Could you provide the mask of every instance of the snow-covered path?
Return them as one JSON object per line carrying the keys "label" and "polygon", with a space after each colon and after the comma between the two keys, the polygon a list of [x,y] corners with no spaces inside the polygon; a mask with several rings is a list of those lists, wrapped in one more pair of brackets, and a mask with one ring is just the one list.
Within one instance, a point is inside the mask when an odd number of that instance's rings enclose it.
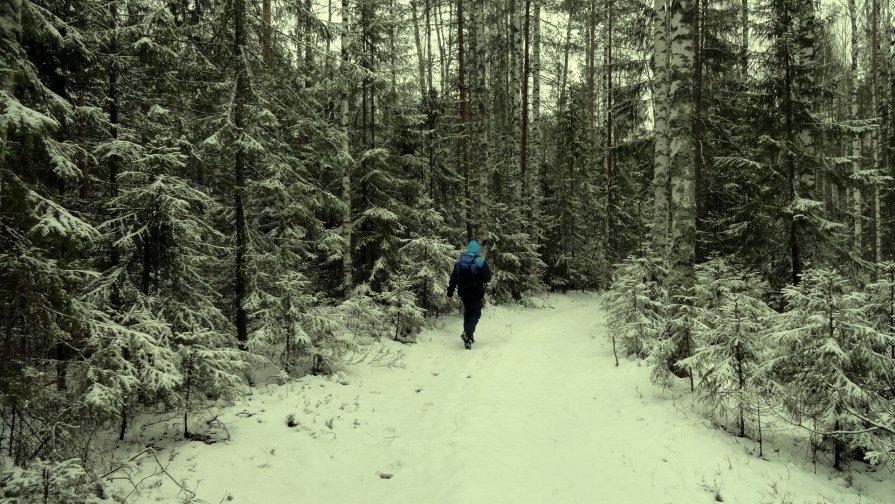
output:
{"label": "snow-covered path", "polygon": [[[457,316],[448,317],[447,328],[422,334],[418,345],[388,347],[408,351],[401,368],[354,366],[347,370],[347,380],[310,377],[249,397],[220,415],[231,436],[230,442],[211,445],[180,443],[173,448],[169,471],[208,502],[217,503],[230,494],[233,502],[266,504],[291,503],[681,503],[715,502],[717,493],[724,502],[772,503],[859,502],[856,489],[847,487],[842,479],[812,474],[805,457],[790,457],[785,449],[763,461],[748,453],[754,444],[711,428],[687,406],[675,407],[675,394],[649,386],[647,369],[629,361],[616,368],[604,336],[596,296],[571,295],[550,298],[551,309],[529,310],[486,307],[473,351],[463,350]],[[889,502],[894,488],[890,482],[866,484],[861,502]],[[163,479],[160,487],[143,496],[141,502],[165,501],[178,489]],[[299,426],[291,429],[285,424],[287,415],[294,414]],[[872,481],[859,474],[857,483]]]}

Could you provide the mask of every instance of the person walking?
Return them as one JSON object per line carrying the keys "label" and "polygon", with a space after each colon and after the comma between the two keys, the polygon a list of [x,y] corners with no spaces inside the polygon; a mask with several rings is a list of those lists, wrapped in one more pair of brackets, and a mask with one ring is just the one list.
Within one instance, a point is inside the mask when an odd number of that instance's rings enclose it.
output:
{"label": "person walking", "polygon": [[452,303],[455,290],[458,292],[464,308],[464,322],[462,338],[465,347],[468,351],[474,342],[474,333],[481,314],[482,305],[484,297],[484,285],[490,281],[492,273],[484,257],[480,255],[481,248],[477,240],[470,240],[465,253],[461,254],[455,264],[451,274],[447,292],[448,303]]}

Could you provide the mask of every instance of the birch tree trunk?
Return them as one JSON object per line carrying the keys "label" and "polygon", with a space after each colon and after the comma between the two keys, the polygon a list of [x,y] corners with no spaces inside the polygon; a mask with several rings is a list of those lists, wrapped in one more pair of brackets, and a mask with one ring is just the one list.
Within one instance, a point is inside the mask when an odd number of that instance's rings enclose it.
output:
{"label": "birch tree trunk", "polygon": [[352,286],[352,216],[351,193],[351,173],[353,162],[349,149],[349,136],[348,125],[349,103],[348,96],[349,88],[348,47],[349,0],[341,0],[341,63],[342,82],[340,110],[341,148],[342,174],[342,239],[343,243],[342,260],[343,271],[342,286],[343,294],[346,299],[351,296]]}
{"label": "birch tree trunk", "polygon": [[749,57],[750,29],[749,20],[749,0],[742,0],[741,9],[741,34],[740,61],[740,69],[742,78],[746,79],[748,75]]}
{"label": "birch tree trunk", "polygon": [[668,80],[670,56],[668,34],[668,12],[665,0],[655,0],[654,51],[655,64],[653,93],[654,97],[655,151],[653,189],[654,193],[654,214],[652,236],[653,251],[663,259],[666,254],[668,235],[669,213],[669,168],[670,163],[669,152],[668,92],[669,94]]}
{"label": "birch tree trunk", "polygon": [[692,296],[694,292],[694,274],[696,231],[696,207],[694,153],[692,133],[693,123],[693,102],[691,77],[694,69],[694,39],[691,29],[693,25],[694,11],[692,0],[671,0],[669,16],[671,39],[671,48],[669,68],[670,85],[669,98],[670,167],[671,188],[672,220],[670,231],[668,256],[669,292],[675,305],[671,318],[683,323],[686,327],[680,327],[676,351],[678,360],[690,354],[689,341],[689,327],[683,307],[692,305]]}
{"label": "birch tree trunk", "polygon": [[440,57],[439,61],[440,65],[440,88],[444,93],[447,88],[447,60],[445,50],[445,38],[443,35],[443,30],[444,24],[440,2],[436,2],[435,7],[436,26],[435,24],[439,53]]}
{"label": "birch tree trunk", "polygon": [[[848,80],[848,90],[850,98],[850,120],[857,120],[858,110],[858,89],[857,82],[858,60],[858,40],[857,13],[855,0],[848,0],[848,5],[851,30],[851,69]],[[854,182],[852,203],[853,221],[852,250],[857,258],[861,258],[863,249],[862,242],[862,218],[861,189],[858,181],[855,177]],[[859,136],[855,135],[852,139],[850,154],[852,161],[852,173],[856,178],[860,170],[860,161],[861,153]]]}
{"label": "birch tree trunk", "polygon": [[[540,31],[540,20],[541,0],[532,0],[532,15],[531,24],[532,49],[531,62],[532,84],[531,137],[531,157],[534,163],[532,171],[532,178],[535,182],[543,178],[542,168],[544,164],[542,157],[541,144],[542,138],[540,114],[540,74],[541,70],[540,53],[541,36]],[[531,193],[532,214],[534,222],[540,222],[540,194],[537,183],[533,183],[528,186]]]}

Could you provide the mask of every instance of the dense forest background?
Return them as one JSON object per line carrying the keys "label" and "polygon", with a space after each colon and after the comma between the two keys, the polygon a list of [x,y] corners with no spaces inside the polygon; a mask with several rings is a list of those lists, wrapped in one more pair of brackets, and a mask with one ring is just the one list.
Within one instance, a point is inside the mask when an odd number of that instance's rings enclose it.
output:
{"label": "dense forest background", "polygon": [[[134,415],[159,408],[183,411],[183,436],[192,437],[189,415],[198,402],[230,396],[265,361],[293,373],[333,371],[360,337],[409,340],[446,307],[446,276],[467,239],[478,238],[495,273],[488,295],[497,302],[524,302],[543,290],[605,289],[613,344],[621,354],[650,359],[660,385],[679,375],[717,410],[735,419],[739,435],[761,439],[760,420],[769,407],[812,433],[812,453],[828,453],[837,469],[845,459],[891,461],[895,448],[895,262],[895,194],[891,177],[895,158],[895,32],[888,0],[828,4],[807,0],[563,0],[4,0],[0,5],[0,445],[4,466],[62,473],[58,488],[77,488],[92,466],[90,446],[97,433],[113,425],[122,440]],[[0,492],[14,480],[0,475]]]}

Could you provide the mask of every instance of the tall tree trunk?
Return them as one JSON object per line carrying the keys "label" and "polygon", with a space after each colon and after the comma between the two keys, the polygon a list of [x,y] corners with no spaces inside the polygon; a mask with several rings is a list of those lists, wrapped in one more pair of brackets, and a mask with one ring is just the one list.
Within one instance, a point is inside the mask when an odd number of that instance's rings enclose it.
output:
{"label": "tall tree trunk", "polygon": [[510,70],[511,86],[511,102],[513,135],[512,139],[514,151],[513,171],[511,177],[513,181],[513,206],[520,210],[522,202],[522,168],[521,164],[522,154],[521,142],[522,120],[521,114],[522,104],[521,88],[522,44],[520,14],[522,0],[510,0],[511,12],[511,66]]}
{"label": "tall tree trunk", "polygon": [[[870,42],[871,50],[871,101],[873,113],[877,116],[880,122],[880,127],[875,130],[873,137],[873,167],[875,174],[879,176],[884,174],[884,157],[883,134],[885,110],[883,81],[879,64],[880,40],[879,32],[880,18],[880,0],[872,0],[871,7],[871,38]],[[876,263],[880,262],[881,246],[881,203],[880,196],[881,184],[875,183],[872,188],[871,233],[871,262]]]}
{"label": "tall tree trunk", "polygon": [[[244,199],[246,184],[247,155],[243,147],[244,143],[241,138],[237,143],[234,158],[235,185],[234,190],[234,202],[236,241],[235,264],[235,297],[237,341],[240,349],[246,350],[248,345],[248,320],[245,302],[249,295],[248,288],[249,284],[247,263],[248,247],[247,226]],[[243,137],[247,114],[246,109],[249,93],[248,71],[247,36],[245,25],[246,16],[245,0],[233,0],[234,16],[234,59],[236,66],[236,85],[234,113],[233,121],[238,135]]]}
{"label": "tall tree trunk", "polygon": [[313,10],[313,0],[305,0],[305,5],[306,15],[310,18],[305,25],[304,35],[305,55],[305,59],[304,63],[305,69],[305,87],[311,87],[313,83],[312,75],[314,64],[314,55],[313,24],[314,11]]}
{"label": "tall tree trunk", "polygon": [[432,54],[432,44],[431,21],[431,0],[425,0],[425,19],[426,27],[425,32],[427,71],[427,95],[431,94],[433,87],[433,66],[434,62]]}
{"label": "tall tree trunk", "polygon": [[[537,181],[544,177],[542,170],[544,163],[542,157],[542,137],[540,111],[540,74],[541,70],[540,51],[541,40],[540,25],[541,0],[532,0],[532,11],[531,28],[532,46],[531,63],[532,85],[531,134],[531,155],[534,165],[532,171],[532,180],[536,182],[529,185],[533,221],[537,223],[541,222],[540,215],[540,199],[541,195],[538,189]],[[537,232],[541,230],[539,225]]]}
{"label": "tall tree trunk", "polygon": [[743,79],[748,78],[749,54],[750,35],[749,12],[749,0],[742,0],[741,7],[741,17],[740,21],[741,25],[741,36],[740,59],[740,69]]}
{"label": "tall tree trunk", "polygon": [[530,0],[523,0],[525,3],[525,7],[523,35],[523,64],[521,98],[521,107],[522,111],[520,141],[520,162],[521,196],[525,214],[530,218],[531,202],[529,191],[530,183],[529,179],[530,175],[528,165],[529,108],[528,110],[529,89],[528,84],[530,72],[529,43],[530,44]]}
{"label": "tall tree trunk", "polygon": [[[693,152],[696,200],[696,225],[698,231],[702,218],[701,213],[703,204],[702,200],[703,186],[703,144],[702,98],[703,78],[702,49],[703,41],[703,15],[701,5],[704,0],[693,0],[693,85],[692,90],[693,98]],[[696,237],[696,258],[700,261],[702,254],[697,232]]]}
{"label": "tall tree trunk", "polygon": [[420,97],[423,102],[426,98],[426,79],[425,75],[426,69],[425,58],[423,48],[421,42],[420,31],[417,10],[417,0],[411,0],[411,10],[415,41],[418,62]]}
{"label": "tall tree trunk", "polygon": [[463,16],[463,0],[457,0],[458,46],[458,71],[459,93],[460,97],[459,110],[461,125],[462,163],[464,179],[464,205],[466,224],[467,242],[473,239],[474,233],[472,222],[472,201],[470,187],[469,144],[468,110],[465,77],[465,66]]}
{"label": "tall tree trunk", "polygon": [[566,28],[565,42],[563,46],[563,65],[560,86],[558,110],[558,115],[562,115],[568,102],[567,87],[569,64],[569,57],[571,42],[571,36],[573,20],[573,11],[574,0],[569,0],[569,10]]}
{"label": "tall tree trunk", "polygon": [[656,17],[654,31],[655,82],[653,88],[654,95],[655,151],[653,187],[654,193],[654,209],[652,242],[654,252],[664,259],[667,247],[669,216],[669,170],[670,158],[669,145],[668,98],[669,88],[668,84],[670,53],[668,34],[668,11],[665,0],[654,0],[654,8]]}
{"label": "tall tree trunk", "polygon": [[439,61],[440,67],[440,87],[443,93],[447,93],[448,86],[446,46],[446,38],[443,34],[443,29],[445,25],[443,18],[440,2],[436,1],[435,8],[436,26],[435,24],[439,53],[440,57]]}
{"label": "tall tree trunk", "polygon": [[[851,68],[848,79],[848,88],[850,99],[850,120],[857,120],[858,110],[858,91],[857,78],[858,56],[858,40],[857,13],[855,0],[848,0],[848,5],[851,30]],[[853,191],[852,206],[853,218],[852,251],[857,259],[861,259],[863,255],[862,236],[862,211],[860,183],[855,180]],[[860,163],[861,152],[860,145],[860,139],[857,134],[852,137],[850,156],[852,160],[852,172],[856,177],[861,170]]]}
{"label": "tall tree trunk", "polygon": [[604,71],[606,83],[606,114],[605,137],[606,208],[605,225],[605,235],[608,247],[608,254],[613,258],[616,251],[614,236],[614,227],[613,210],[614,202],[613,197],[614,187],[614,157],[613,134],[614,119],[613,114],[614,105],[613,72],[613,0],[608,0],[607,5],[606,24],[607,22],[606,35],[605,60]]}
{"label": "tall tree trunk", "polygon": [[[670,318],[687,324],[687,316],[682,307],[691,305],[695,279],[694,275],[696,231],[696,213],[694,151],[692,132],[693,116],[692,76],[694,71],[694,38],[691,30],[693,25],[694,7],[692,0],[671,0],[669,15],[672,51],[669,67],[670,89],[669,102],[670,164],[672,216],[669,240],[670,246],[668,251],[669,287],[671,298],[675,304]],[[678,329],[685,334],[679,336],[676,352],[678,359],[689,356],[689,327]]]}
{"label": "tall tree trunk", "polygon": [[348,125],[349,103],[348,99],[350,70],[348,66],[348,37],[349,15],[349,0],[341,0],[341,64],[342,82],[340,112],[342,179],[342,244],[343,248],[342,255],[342,286],[343,294],[346,299],[351,296],[352,286],[352,222],[351,187],[351,174],[353,162],[349,149],[349,136]]}

